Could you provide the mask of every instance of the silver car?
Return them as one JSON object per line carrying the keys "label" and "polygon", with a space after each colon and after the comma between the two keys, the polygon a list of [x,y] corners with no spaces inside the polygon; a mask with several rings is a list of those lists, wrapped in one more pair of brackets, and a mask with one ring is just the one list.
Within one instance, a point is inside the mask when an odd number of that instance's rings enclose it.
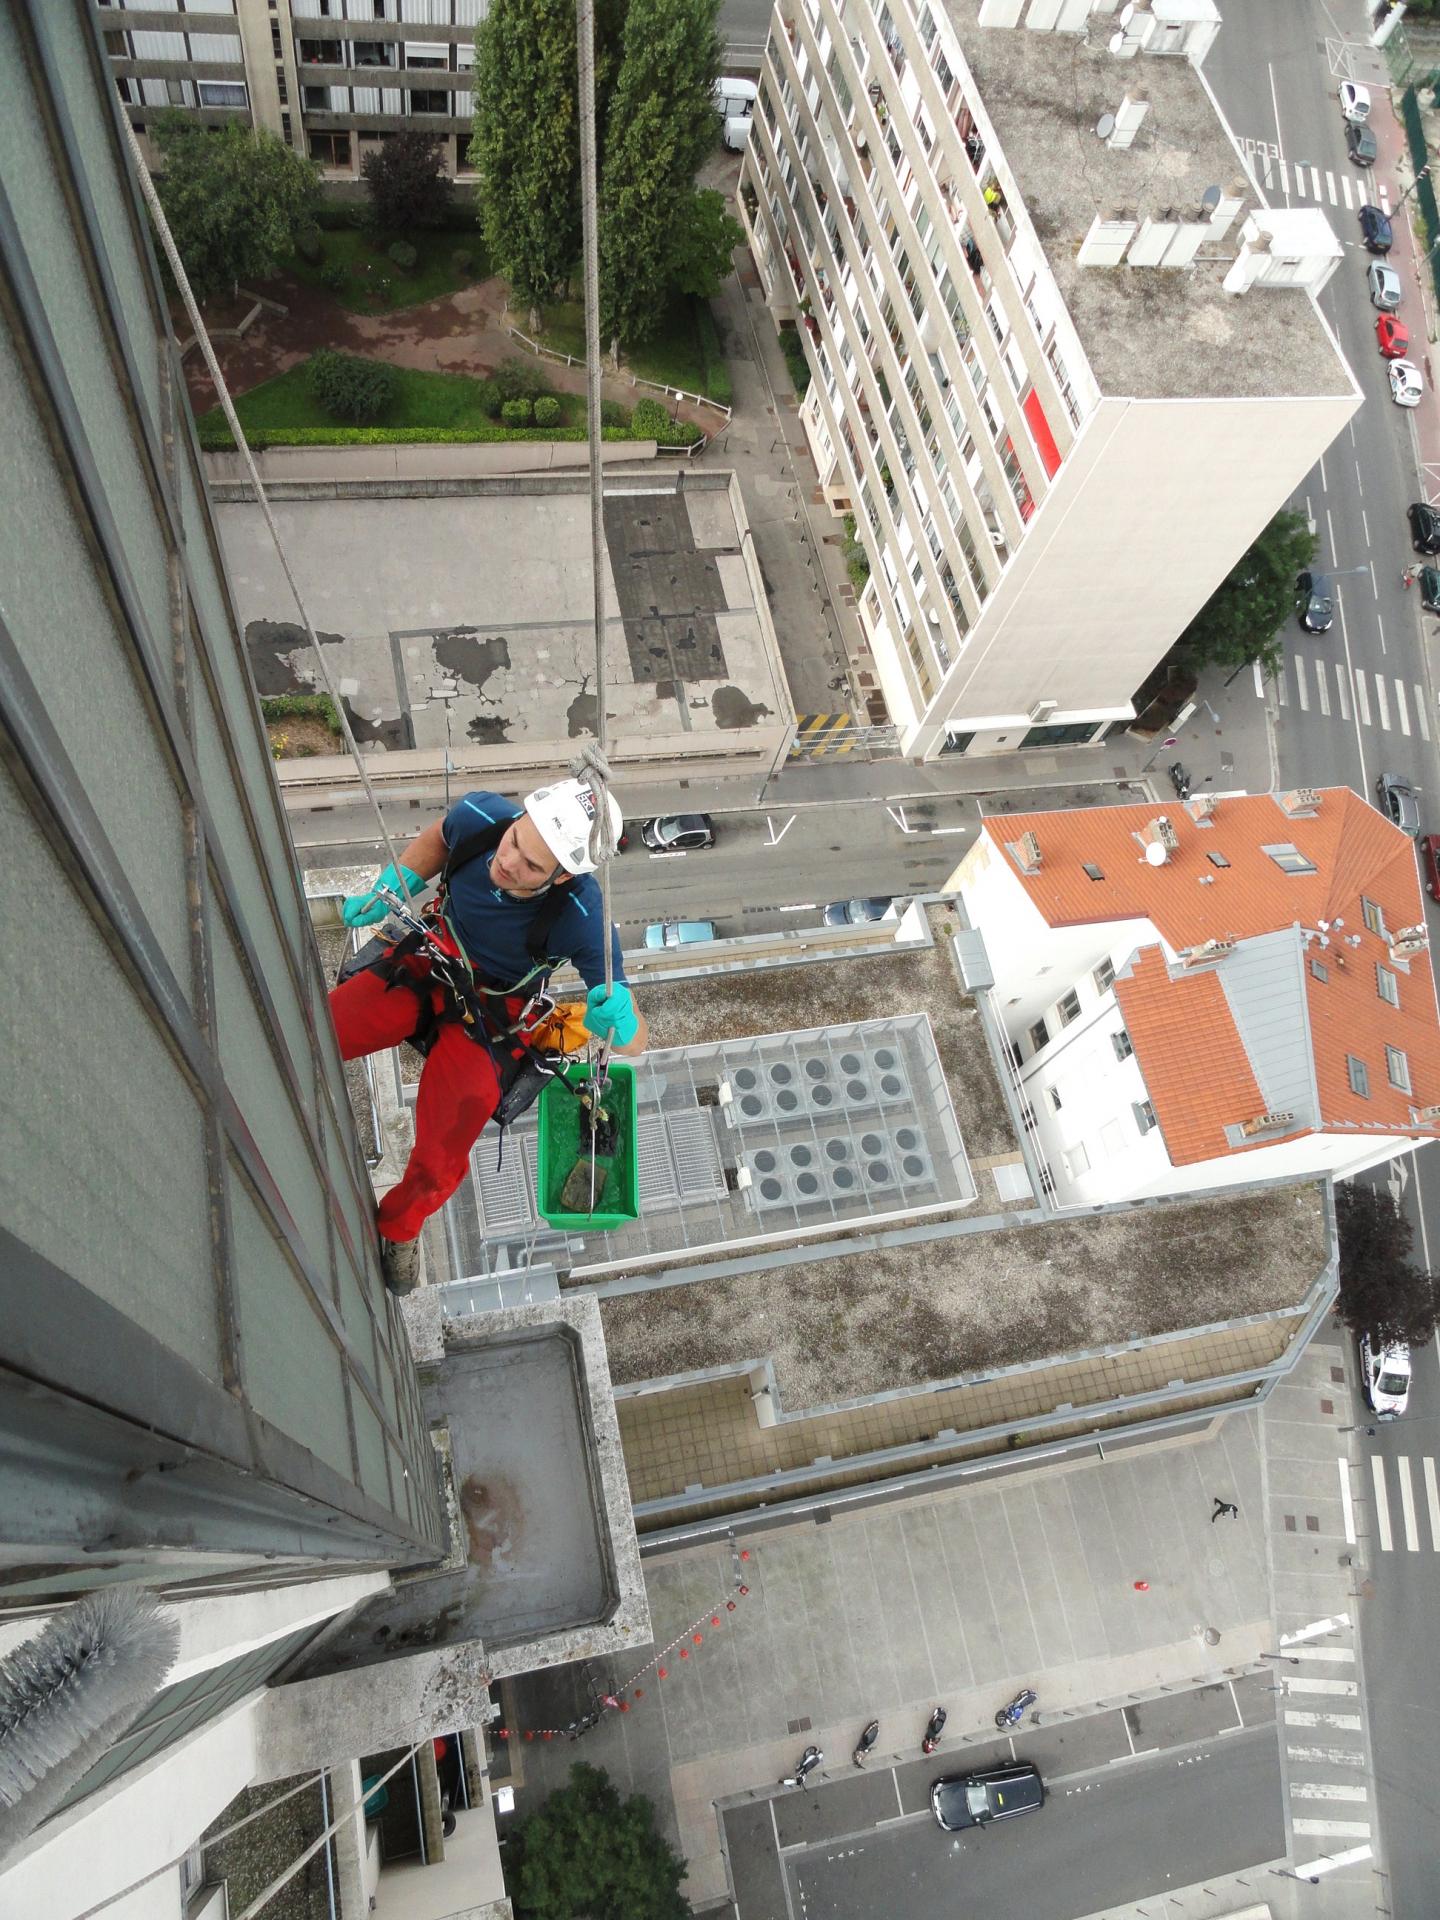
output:
{"label": "silver car", "polygon": [[1399,309],[1402,295],[1402,287],[1399,274],[1393,267],[1374,261],[1367,270],[1367,285],[1372,306],[1383,312],[1393,312]]}

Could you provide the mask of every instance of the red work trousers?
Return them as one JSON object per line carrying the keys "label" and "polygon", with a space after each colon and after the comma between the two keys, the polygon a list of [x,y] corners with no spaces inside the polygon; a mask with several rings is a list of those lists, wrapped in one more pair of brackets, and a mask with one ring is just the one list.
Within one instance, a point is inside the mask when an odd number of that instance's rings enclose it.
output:
{"label": "red work trousers", "polygon": [[[402,1180],[380,1202],[377,1219],[381,1237],[402,1242],[417,1237],[426,1218],[450,1198],[466,1172],[470,1151],[499,1103],[499,1082],[494,1064],[485,1047],[468,1037],[466,1028],[457,1022],[441,1024],[423,1066],[414,1110],[415,1142]],[[375,973],[360,972],[332,990],[328,1000],[342,1055],[346,1061],[401,1044],[417,1026],[423,983],[390,987]]]}

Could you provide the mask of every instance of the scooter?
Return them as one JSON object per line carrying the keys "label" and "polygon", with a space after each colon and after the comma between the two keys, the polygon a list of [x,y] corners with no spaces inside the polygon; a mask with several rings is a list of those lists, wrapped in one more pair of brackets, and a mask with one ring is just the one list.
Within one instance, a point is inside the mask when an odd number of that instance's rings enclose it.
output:
{"label": "scooter", "polygon": [[1169,764],[1167,770],[1176,795],[1182,802],[1189,798],[1191,790],[1191,776],[1183,763],[1177,760]]}
{"label": "scooter", "polygon": [[1001,1729],[1019,1724],[1027,1710],[1035,1704],[1038,1696],[1034,1690],[1026,1688],[1022,1690],[1003,1708],[995,1714],[995,1726]]}
{"label": "scooter", "polygon": [[947,1718],[946,1710],[942,1706],[937,1706],[930,1717],[922,1742],[922,1754],[931,1755],[938,1746]]}
{"label": "scooter", "polygon": [[792,1775],[780,1778],[779,1784],[783,1787],[805,1786],[807,1775],[823,1762],[823,1751],[811,1744],[804,1751]]}
{"label": "scooter", "polygon": [[852,1754],[853,1764],[859,1768],[863,1768],[878,1739],[879,1723],[877,1718],[866,1725]]}

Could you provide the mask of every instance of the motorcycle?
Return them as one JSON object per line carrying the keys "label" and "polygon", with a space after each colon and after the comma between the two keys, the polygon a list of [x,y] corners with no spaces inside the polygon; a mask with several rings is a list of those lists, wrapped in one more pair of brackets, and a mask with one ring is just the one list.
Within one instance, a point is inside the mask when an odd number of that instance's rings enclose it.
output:
{"label": "motorcycle", "polygon": [[780,1778],[779,1784],[783,1787],[805,1786],[807,1775],[823,1762],[823,1751],[811,1744],[804,1751],[792,1775]]}
{"label": "motorcycle", "polygon": [[947,1718],[946,1710],[942,1706],[937,1706],[930,1717],[922,1742],[922,1754],[931,1755],[938,1746]]}
{"label": "motorcycle", "polygon": [[1001,1729],[1018,1725],[1029,1708],[1034,1705],[1038,1697],[1034,1690],[1027,1688],[1021,1690],[1007,1705],[995,1714],[995,1726]]}
{"label": "motorcycle", "polygon": [[878,1739],[879,1723],[877,1718],[866,1725],[852,1754],[853,1764],[859,1768],[863,1768]]}
{"label": "motorcycle", "polygon": [[1169,764],[1167,769],[1172,786],[1178,798],[1182,801],[1188,800],[1191,792],[1191,776],[1183,763],[1177,760]]}

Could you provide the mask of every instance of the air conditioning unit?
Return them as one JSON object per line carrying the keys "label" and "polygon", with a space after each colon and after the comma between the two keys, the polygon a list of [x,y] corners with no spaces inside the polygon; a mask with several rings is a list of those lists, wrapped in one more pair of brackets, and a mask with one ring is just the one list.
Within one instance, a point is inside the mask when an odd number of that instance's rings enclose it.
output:
{"label": "air conditioning unit", "polygon": [[1051,699],[1036,701],[1030,709],[1028,717],[1031,724],[1039,724],[1045,720],[1058,709],[1058,701]]}

